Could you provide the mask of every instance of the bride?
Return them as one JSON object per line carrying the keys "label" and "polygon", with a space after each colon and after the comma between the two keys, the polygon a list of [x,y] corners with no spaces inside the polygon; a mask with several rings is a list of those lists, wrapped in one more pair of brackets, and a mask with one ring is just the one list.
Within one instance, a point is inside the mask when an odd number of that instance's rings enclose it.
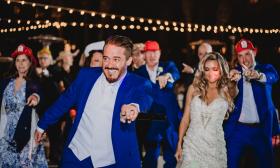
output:
{"label": "bride", "polygon": [[223,57],[218,53],[209,53],[200,61],[198,70],[195,76],[193,83],[189,88],[186,96],[186,105],[183,117],[179,129],[179,138],[177,146],[177,150],[175,156],[177,160],[182,163],[180,167],[183,168],[217,168],[215,167],[223,168],[227,167],[226,144],[225,145],[224,134],[222,125],[224,120],[233,108],[233,96],[236,95],[235,84],[232,83],[229,78],[229,66]]}

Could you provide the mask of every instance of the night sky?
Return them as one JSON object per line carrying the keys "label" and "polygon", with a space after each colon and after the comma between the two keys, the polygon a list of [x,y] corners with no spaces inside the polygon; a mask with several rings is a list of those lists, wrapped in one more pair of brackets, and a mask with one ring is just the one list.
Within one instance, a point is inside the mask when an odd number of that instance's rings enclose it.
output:
{"label": "night sky", "polygon": [[[193,23],[214,25],[218,24],[259,28],[280,28],[280,0],[184,0],[143,0],[139,1],[129,0],[88,0],[84,1],[70,0],[36,0],[28,2],[34,2],[80,9],[91,10],[119,15],[131,16],[147,18],[187,22]],[[188,44],[190,42],[202,39],[214,39],[225,43],[225,46],[229,48],[231,44],[229,37],[233,34],[227,33],[208,33],[196,32],[188,33],[159,31],[153,32],[154,31],[133,30],[93,29],[77,27],[68,27],[60,29],[52,28],[28,31],[1,33],[0,36],[1,45],[0,50],[4,56],[8,56],[20,43],[26,44],[32,48],[35,54],[43,46],[36,41],[28,40],[28,37],[44,34],[49,34],[60,37],[74,44],[82,51],[87,44],[92,42],[106,39],[109,35],[118,34],[129,36],[135,42],[144,42],[147,40],[158,40],[162,49],[162,59],[167,60],[171,59],[175,61],[180,69],[182,61],[194,65],[196,57],[194,56],[196,51],[191,49]],[[93,18],[88,15],[70,14],[63,11],[59,13],[55,10],[48,10],[38,7],[33,8],[29,6],[12,3],[9,5],[3,0],[0,3],[0,22],[1,28],[18,27],[16,23],[9,24],[3,20],[7,19],[18,20],[42,20],[59,21],[93,23],[123,24],[120,22],[109,19]],[[278,49],[280,45],[279,34],[261,34],[237,33],[233,35],[238,41],[241,37],[245,37],[253,41],[259,50],[257,60],[263,63],[271,63],[280,71],[280,65]],[[50,46],[55,58],[59,51],[63,49],[63,43],[57,43]],[[231,58],[231,53],[229,51],[225,54],[226,58]],[[280,87],[278,82],[274,89],[278,92]],[[215,50],[219,51],[222,46],[214,46]],[[279,97],[275,96],[276,102],[280,102]]]}

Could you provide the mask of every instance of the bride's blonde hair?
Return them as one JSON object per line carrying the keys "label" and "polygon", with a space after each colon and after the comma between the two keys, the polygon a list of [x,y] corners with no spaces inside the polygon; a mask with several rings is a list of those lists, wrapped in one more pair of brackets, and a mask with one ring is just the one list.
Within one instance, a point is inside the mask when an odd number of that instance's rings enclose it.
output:
{"label": "bride's blonde hair", "polygon": [[198,70],[196,71],[194,81],[193,80],[193,85],[195,89],[199,94],[201,99],[204,101],[206,100],[207,91],[208,87],[208,82],[205,78],[205,63],[210,60],[214,60],[218,62],[220,70],[220,79],[218,79],[217,83],[217,87],[219,94],[223,96],[225,98],[229,105],[229,107],[228,111],[230,112],[232,111],[234,107],[233,98],[230,93],[233,89],[232,84],[229,78],[229,66],[226,60],[217,52],[213,52],[206,54],[202,59],[199,64]]}

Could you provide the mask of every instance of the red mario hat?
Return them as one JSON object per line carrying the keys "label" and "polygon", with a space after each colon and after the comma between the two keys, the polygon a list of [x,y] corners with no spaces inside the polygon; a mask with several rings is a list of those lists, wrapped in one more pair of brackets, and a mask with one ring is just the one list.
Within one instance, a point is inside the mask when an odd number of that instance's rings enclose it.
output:
{"label": "red mario hat", "polygon": [[160,50],[160,49],[159,45],[157,41],[146,41],[145,44],[144,51],[155,51]]}
{"label": "red mario hat", "polygon": [[33,64],[37,65],[37,61],[35,57],[34,57],[31,49],[23,44],[20,44],[17,48],[11,55],[12,58],[16,58],[17,56],[22,54],[25,55],[29,57],[32,63]]}
{"label": "red mario hat", "polygon": [[236,53],[238,53],[244,50],[250,49],[251,50],[252,50],[257,53],[257,48],[255,48],[252,42],[246,39],[242,39],[235,45],[235,49]]}

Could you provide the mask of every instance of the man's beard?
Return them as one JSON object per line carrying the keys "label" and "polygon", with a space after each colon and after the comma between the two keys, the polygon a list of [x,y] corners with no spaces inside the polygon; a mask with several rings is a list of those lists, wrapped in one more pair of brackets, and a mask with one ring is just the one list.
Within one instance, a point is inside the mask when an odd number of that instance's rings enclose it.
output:
{"label": "man's beard", "polygon": [[[107,73],[105,73],[105,76],[108,82],[111,83],[116,82],[119,78],[121,72],[120,71],[118,68],[106,68],[105,66],[105,71],[106,69]],[[109,77],[114,76],[115,73],[118,73],[119,72],[118,76],[115,78],[111,78]]]}

